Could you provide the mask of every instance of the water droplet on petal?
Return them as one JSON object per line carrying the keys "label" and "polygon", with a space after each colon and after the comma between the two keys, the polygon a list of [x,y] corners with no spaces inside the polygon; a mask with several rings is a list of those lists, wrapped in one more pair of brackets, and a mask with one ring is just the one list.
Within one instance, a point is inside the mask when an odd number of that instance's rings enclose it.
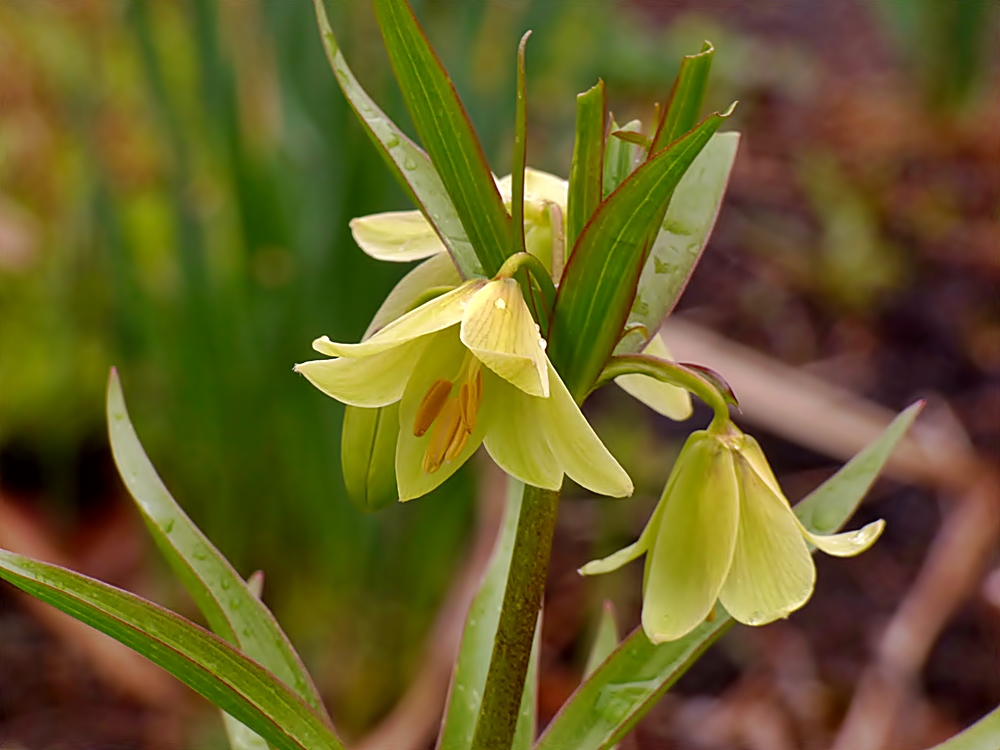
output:
{"label": "water droplet on petal", "polygon": [[545,350],[547,346],[547,343],[545,339],[541,338],[539,338],[538,342],[541,349]]}
{"label": "water droplet on petal", "polygon": [[496,308],[501,310],[506,309],[506,304],[505,300],[501,298],[497,298],[494,303]]}

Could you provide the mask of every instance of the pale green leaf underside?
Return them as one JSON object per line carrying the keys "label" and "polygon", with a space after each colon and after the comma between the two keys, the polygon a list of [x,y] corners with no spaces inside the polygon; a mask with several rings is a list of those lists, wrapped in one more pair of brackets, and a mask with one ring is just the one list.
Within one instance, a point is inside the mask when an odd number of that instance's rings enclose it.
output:
{"label": "pale green leaf underside", "polygon": [[[654,335],[681,295],[709,238],[719,212],[739,143],[739,133],[715,133],[682,177],[672,197],[660,229],[643,269],[627,325],[643,325],[650,337]],[[627,337],[615,353],[629,353],[641,350],[646,342],[636,337]]]}
{"label": "pale green leaf underside", "polygon": [[[719,607],[714,622],[702,624],[682,639],[653,646],[640,628],[635,630],[595,672],[581,685],[548,726],[534,750],[607,750],[617,743],[704,651],[732,625],[733,619]],[[895,447],[915,418],[923,404],[917,403],[901,413],[878,438],[822,485],[796,506],[795,511],[807,529],[814,533],[830,533],[836,531],[849,519]],[[977,746],[969,747],[941,748],[941,750],[981,750]]]}
{"label": "pale green leaf underside", "polygon": [[484,690],[513,550],[522,501],[523,483],[508,477],[507,502],[502,526],[483,581],[470,607],[450,687],[447,707],[438,745],[439,750],[468,750],[471,746]]}

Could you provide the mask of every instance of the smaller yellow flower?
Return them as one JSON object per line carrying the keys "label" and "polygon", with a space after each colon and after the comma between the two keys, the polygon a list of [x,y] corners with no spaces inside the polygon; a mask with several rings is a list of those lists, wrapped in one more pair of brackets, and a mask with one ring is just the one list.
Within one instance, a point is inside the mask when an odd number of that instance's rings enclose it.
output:
{"label": "smaller yellow flower", "polygon": [[756,440],[731,428],[724,436],[704,430],[694,432],[684,445],[654,513],[637,542],[601,560],[591,562],[579,569],[581,574],[592,575],[611,571],[646,553],[643,587],[642,626],[653,643],[675,640],[689,633],[709,616],[718,600],[736,620],[749,625],[762,625],[784,617],[803,606],[814,591],[816,573],[809,547],[810,543],[828,554],[845,557],[860,554],[875,542],[884,528],[884,520],[875,521],[856,531],[829,535],[812,534],[801,524],[781,490]]}
{"label": "smaller yellow flower", "polygon": [[483,444],[493,459],[503,470],[530,485],[558,490],[565,474],[593,492],[620,497],[632,493],[631,480],[593,431],[546,356],[544,343],[514,279],[470,280],[401,315],[358,344],[339,344],[323,337],[313,342],[314,349],[332,358],[302,363],[295,368],[320,390],[346,404],[375,409],[399,402],[399,437],[396,447],[395,469],[400,501],[424,495],[442,483]]}

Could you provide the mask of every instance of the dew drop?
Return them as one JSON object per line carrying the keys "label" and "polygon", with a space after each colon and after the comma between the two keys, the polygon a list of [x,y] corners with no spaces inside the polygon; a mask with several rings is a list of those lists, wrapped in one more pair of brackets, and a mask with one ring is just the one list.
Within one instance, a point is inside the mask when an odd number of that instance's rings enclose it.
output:
{"label": "dew drop", "polygon": [[165,534],[170,534],[174,527],[175,520],[171,518],[166,521],[163,526],[163,530]]}
{"label": "dew drop", "polygon": [[506,304],[505,300],[501,298],[497,298],[494,303],[496,308],[501,310],[506,309]]}
{"label": "dew drop", "polygon": [[385,142],[385,146],[390,149],[396,147],[400,142],[398,137],[393,133]]}
{"label": "dew drop", "polygon": [[415,161],[411,157],[406,157],[403,162],[403,168],[406,170],[411,171],[415,170],[417,166]]}
{"label": "dew drop", "polygon": [[545,339],[541,338],[539,338],[538,342],[541,349],[545,350],[547,346],[547,343]]}
{"label": "dew drop", "polygon": [[248,627],[243,630],[243,635],[246,637],[250,637],[254,634],[252,629]]}
{"label": "dew drop", "polygon": [[223,579],[220,584],[220,585],[223,590],[227,590],[230,588],[231,584],[229,580],[227,579]]}

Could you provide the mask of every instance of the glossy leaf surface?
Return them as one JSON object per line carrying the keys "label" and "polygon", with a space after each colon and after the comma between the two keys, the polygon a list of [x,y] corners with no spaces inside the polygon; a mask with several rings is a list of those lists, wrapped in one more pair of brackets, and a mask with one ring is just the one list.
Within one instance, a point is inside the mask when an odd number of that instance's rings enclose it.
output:
{"label": "glossy leaf surface", "polygon": [[257,734],[278,750],[343,750],[343,746],[323,719],[280,680],[223,640],[169,611],[129,593],[65,569],[0,550],[0,577],[26,592],[123,643],[163,668]]}
{"label": "glossy leaf surface", "polygon": [[644,163],[602,203],[578,239],[567,264],[559,290],[550,336],[549,356],[576,399],[581,400],[596,380],[616,344],[629,313],[648,250],[647,238],[652,235],[664,205],[690,165],[728,115],[714,114],[682,139]]}
{"label": "glossy leaf surface", "polygon": [[567,216],[566,248],[571,251],[587,223],[602,200],[602,172],[604,160],[604,138],[606,105],[604,82],[599,80],[595,86],[577,96],[576,132],[569,181]]}
{"label": "glossy leaf surface", "polygon": [[420,28],[409,5],[403,0],[375,0],[374,6],[387,51],[401,91],[417,131],[448,194],[487,276],[495,275],[512,248],[511,223],[476,135],[451,81]]}
{"label": "glossy leaf surface", "polygon": [[623,340],[615,350],[620,354],[641,351],[677,303],[706,246],[719,213],[740,140],[739,133],[717,133],[711,139],[681,179],[675,191],[643,269],[628,318],[627,326],[642,325],[648,333],[648,338],[630,336]]}
{"label": "glossy leaf surface", "polygon": [[676,80],[662,121],[653,140],[653,153],[667,146],[694,127],[698,123],[714,55],[714,47],[706,41],[701,51],[694,55],[685,56]]}
{"label": "glossy leaf surface", "polygon": [[326,54],[339,86],[380,154],[438,234],[465,278],[482,275],[482,267],[454,205],[442,181],[426,153],[409,139],[375,103],[360,85],[344,58],[327,16],[323,0],[314,0],[318,23]]}
{"label": "glossy leaf surface", "polygon": [[[702,653],[734,623],[719,605],[714,622],[704,622],[684,638],[656,646],[651,643],[640,628],[636,629],[591,676],[582,683],[549,725],[536,746],[536,750],[607,750],[620,740]],[[919,412],[923,404],[918,402],[899,414],[880,436],[794,508],[806,527],[811,532],[828,533],[839,528],[850,518],[893,450]]]}
{"label": "glossy leaf surface", "polygon": [[317,691],[291,644],[268,610],[224,557],[199,530],[171,496],[145,453],[129,418],[117,372],[112,368],[107,391],[107,415],[110,443],[115,461],[123,480],[155,541],[205,617],[213,631],[273,673],[329,721]]}

